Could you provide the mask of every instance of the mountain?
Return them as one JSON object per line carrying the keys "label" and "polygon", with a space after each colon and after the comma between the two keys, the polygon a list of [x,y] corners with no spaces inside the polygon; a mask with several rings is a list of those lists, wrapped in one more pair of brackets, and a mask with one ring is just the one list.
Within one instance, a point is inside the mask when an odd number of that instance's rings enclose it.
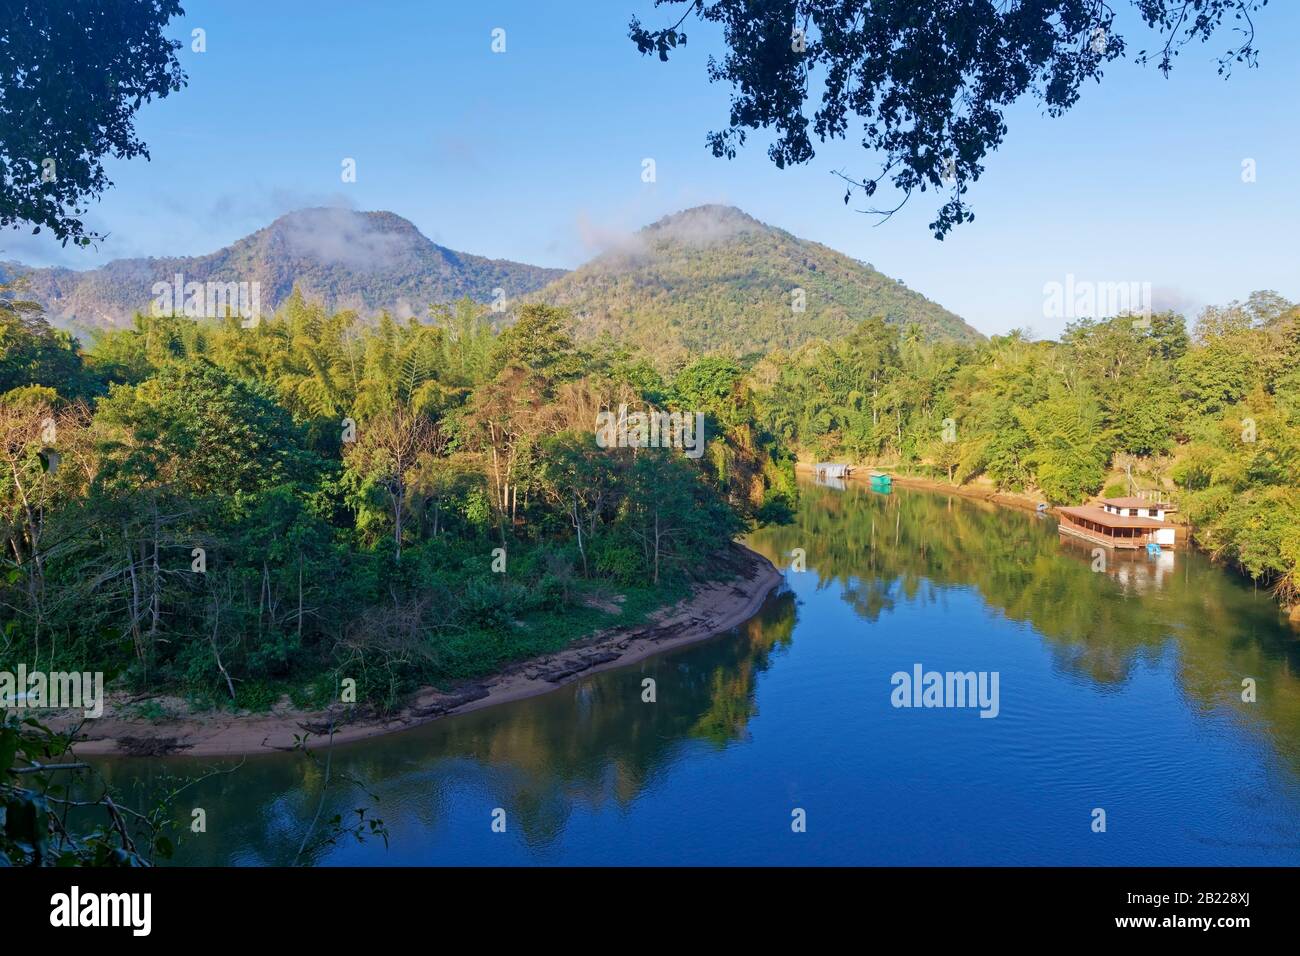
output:
{"label": "mountain", "polygon": [[149,311],[155,282],[171,283],[179,272],[186,282],[259,282],[261,311],[269,314],[297,285],[305,296],[335,310],[352,309],[369,316],[387,309],[400,316],[423,315],[430,303],[451,301],[464,296],[487,303],[502,289],[508,300],[530,293],[563,274],[563,270],[550,269],[452,251],[430,241],[409,221],[393,213],[317,208],[285,214],[266,227],[214,253],[196,257],[116,260],[94,270],[76,271],[62,268],[30,269],[16,263],[0,263],[0,272],[29,274],[30,297],[43,304],[53,324],[77,328],[101,328],[128,324],[135,311]]}
{"label": "mountain", "polygon": [[[976,341],[982,336],[954,314],[869,265],[756,220],[732,206],[700,206],[658,220],[572,273],[456,252],[431,242],[409,221],[393,213],[319,208],[290,213],[231,245],[205,256],[116,260],[94,270],[30,269],[14,263],[0,263],[0,273],[28,273],[31,298],[43,304],[52,323],[80,330],[127,325],[135,311],[150,311],[155,283],[172,284],[178,272],[185,282],[259,282],[261,312],[268,315],[297,285],[305,297],[334,310],[351,309],[370,317],[386,309],[397,316],[424,315],[428,305],[467,296],[481,302],[491,302],[502,289],[507,302],[542,301],[572,309],[579,339],[606,334],[661,361],[719,350],[738,355],[842,336],[863,319],[879,314],[900,327],[914,322],[925,338]],[[799,289],[805,308],[795,310]]]}
{"label": "mountain", "polygon": [[[862,319],[878,315],[901,327],[913,322],[925,338],[977,342],[983,336],[956,315],[870,266],[833,250],[758,221],[734,207],[708,205],[670,215],[640,230],[625,242],[545,287],[533,298],[572,310],[582,337],[608,333],[618,341],[646,351],[660,359],[718,350],[738,355],[780,347],[789,349],[813,338],[840,338]],[[796,311],[798,290],[802,290],[803,311]]]}

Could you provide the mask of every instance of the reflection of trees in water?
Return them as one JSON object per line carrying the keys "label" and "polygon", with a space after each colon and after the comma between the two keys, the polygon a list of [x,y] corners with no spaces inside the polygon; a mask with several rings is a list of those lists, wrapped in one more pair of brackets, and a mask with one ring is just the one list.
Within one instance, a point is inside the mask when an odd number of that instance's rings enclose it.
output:
{"label": "reflection of trees in water", "polygon": [[[531,846],[548,842],[558,835],[573,804],[629,806],[655,776],[671,765],[687,740],[698,740],[718,748],[743,737],[754,710],[755,678],[768,667],[771,652],[792,638],[795,610],[793,596],[786,592],[770,600],[760,614],[741,627],[738,633],[666,656],[646,660],[638,667],[607,673],[571,686],[569,692],[533,700],[505,714],[505,719],[490,726],[467,720],[447,725],[446,750],[472,753],[482,762],[510,769],[506,808],[553,808],[554,816],[531,815],[520,820],[525,839]],[[656,681],[657,703],[642,702],[642,680],[648,676]]]}
{"label": "reflection of trees in water", "polygon": [[770,601],[764,613],[741,626],[743,640],[735,641],[739,650],[731,664],[721,663],[712,667],[706,708],[690,729],[690,737],[706,740],[719,748],[744,736],[750,718],[756,715],[755,687],[757,676],[769,666],[770,653],[776,648],[787,646],[792,640],[796,617],[793,596],[787,591]]}
{"label": "reflection of trees in water", "polygon": [[[1229,709],[1256,728],[1292,765],[1300,765],[1300,641],[1281,623],[1276,605],[1197,555],[1179,551],[1172,571],[1157,577],[1141,556],[1108,558],[1107,573],[1093,573],[1091,549],[1062,546],[1052,521],[982,502],[906,489],[884,497],[853,485],[841,492],[808,485],[794,523],[754,534],[751,545],[784,568],[792,548],[804,548],[820,589],[835,584],[863,620],[880,621],[903,603],[935,603],[951,588],[976,588],[989,606],[1041,634],[1061,670],[1104,688],[1124,684],[1138,663],[1163,657],[1175,647],[1178,680],[1189,705],[1202,711]],[[545,848],[562,833],[575,806],[626,808],[689,747],[723,747],[744,737],[755,710],[755,684],[776,649],[791,642],[796,618],[795,597],[784,591],[733,636],[725,637],[575,683],[555,693],[446,720],[403,734],[359,742],[336,751],[335,766],[371,784],[379,804],[352,790],[333,788],[323,817],[368,805],[388,823],[395,845],[428,850],[421,862],[438,863],[456,844],[453,804],[469,790],[483,804],[482,827],[493,805],[507,809],[510,830],[534,848]],[[207,808],[210,833],[186,839],[181,859],[188,864],[291,862],[319,797],[321,770],[296,754],[252,759],[235,774],[213,778],[186,794],[177,815],[187,826],[191,807]],[[211,762],[130,762],[105,767],[114,784],[130,777],[156,791],[161,770],[197,775]],[[1259,681],[1259,703],[1241,703],[1241,678]],[[644,677],[657,680],[657,704],[641,702]]]}
{"label": "reflection of trees in water", "polygon": [[[177,861],[192,865],[290,865],[298,852],[306,827],[315,813],[324,776],[323,769],[301,755],[251,758],[233,772],[215,775],[183,791],[172,803],[177,824]],[[135,759],[97,762],[107,783],[124,793],[127,806],[148,806],[190,779],[200,778],[215,768],[231,768],[240,761],[225,759],[177,759],[162,761]],[[350,786],[331,783],[331,791],[322,820],[336,813],[347,815],[354,807],[366,804],[353,802]],[[189,830],[194,808],[202,808],[206,815],[206,833],[194,834]],[[324,853],[305,854],[304,862],[316,862]]]}
{"label": "reflection of trees in water", "polygon": [[[567,686],[556,693],[443,720],[408,733],[364,741],[335,750],[334,767],[366,782],[379,799],[377,803],[355,788],[333,783],[322,819],[365,805],[388,824],[394,842],[426,840],[452,817],[447,804],[453,794],[471,787],[487,795],[482,825],[492,805],[506,809],[509,828],[532,847],[544,847],[560,836],[575,805],[628,807],[691,741],[717,748],[742,738],[753,715],[755,680],[769,665],[771,653],[791,640],[795,617],[794,597],[786,591],[775,596],[737,633]],[[211,780],[188,792],[177,818],[186,821],[193,805],[208,808],[210,838],[186,838],[179,859],[188,865],[291,862],[320,797],[321,771],[299,755],[252,759],[235,774]],[[104,770],[116,787],[131,779],[137,793],[153,795],[161,791],[160,766],[195,777],[210,763],[184,760],[166,764],[113,761]],[[642,702],[642,679],[656,680],[657,703]],[[431,841],[428,862],[438,863],[437,841]]]}
{"label": "reflection of trees in water", "polygon": [[[794,547],[805,548],[809,574],[815,574],[820,588],[835,581],[857,614],[874,623],[902,601],[934,602],[945,587],[977,587],[984,601],[1011,620],[1030,624],[1046,641],[1060,669],[1104,687],[1126,683],[1135,665],[1161,658],[1174,642],[1180,683],[1192,704],[1203,710],[1233,708],[1242,718],[1258,722],[1295,761],[1300,713],[1300,640],[1283,622],[1274,603],[1196,553],[1180,551],[1160,564],[1144,554],[1107,553],[1105,573],[1093,572],[1092,548],[1058,536],[1054,520],[963,497],[906,489],[882,496],[853,483],[843,492],[805,484],[799,512],[791,525],[765,529],[753,536],[750,545],[784,568]],[[1261,688],[1257,704],[1241,702],[1241,679],[1254,676]]]}

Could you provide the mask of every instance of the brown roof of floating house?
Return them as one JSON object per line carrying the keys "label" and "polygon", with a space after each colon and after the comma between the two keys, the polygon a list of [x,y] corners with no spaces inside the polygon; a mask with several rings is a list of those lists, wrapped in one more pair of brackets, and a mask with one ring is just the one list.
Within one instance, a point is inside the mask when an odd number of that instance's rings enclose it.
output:
{"label": "brown roof of floating house", "polygon": [[1120,508],[1138,508],[1162,510],[1166,512],[1176,511],[1175,507],[1169,503],[1155,501],[1130,496],[1126,497],[1104,498],[1100,500],[1103,505]]}
{"label": "brown roof of floating house", "polygon": [[1114,514],[1095,507],[1059,507],[1058,512],[1076,520],[1086,521],[1109,528],[1139,528],[1154,529],[1172,527],[1169,523],[1152,518],[1132,516],[1123,516]]}

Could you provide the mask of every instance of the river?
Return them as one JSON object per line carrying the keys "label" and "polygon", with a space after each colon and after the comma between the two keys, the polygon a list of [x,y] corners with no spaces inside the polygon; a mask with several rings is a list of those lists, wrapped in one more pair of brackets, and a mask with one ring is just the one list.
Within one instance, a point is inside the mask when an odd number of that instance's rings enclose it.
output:
{"label": "river", "polygon": [[[1287,626],[1270,596],[1196,554],[1112,556],[1099,571],[1090,549],[1060,541],[1054,520],[942,493],[897,488],[886,496],[852,482],[843,490],[807,484],[795,522],[752,534],[748,544],[786,569],[796,548],[806,553],[806,571],[787,570],[785,584],[745,626],[707,641],[563,687],[552,693],[335,749],[322,821],[362,806],[385,821],[390,838],[315,847],[306,857],[320,865],[556,864],[1153,865],[1300,864],[1300,636]],[[251,756],[239,769],[204,780],[181,795],[176,810],[185,824],[174,863],[220,865],[292,863],[319,802],[324,768],[298,753]],[[997,675],[997,714],[983,718],[976,707],[897,707],[893,674],[928,671]],[[137,801],[230,760],[99,760],[107,777]],[[193,808],[206,812],[206,833],[188,832]],[[1255,702],[1242,701],[1246,678],[1255,681]],[[655,702],[642,700],[646,677],[654,679]]]}

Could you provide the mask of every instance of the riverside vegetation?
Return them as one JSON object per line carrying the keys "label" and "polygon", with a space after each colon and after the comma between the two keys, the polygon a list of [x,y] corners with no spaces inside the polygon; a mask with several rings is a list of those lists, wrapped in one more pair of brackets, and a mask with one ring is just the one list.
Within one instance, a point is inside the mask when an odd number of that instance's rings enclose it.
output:
{"label": "riverside vegetation", "polygon": [[[691,580],[718,574],[710,560],[748,525],[787,511],[795,493],[793,459],[759,429],[747,378],[730,364],[706,357],[665,377],[637,358],[612,349],[579,349],[566,331],[567,314],[542,304],[525,307],[512,327],[495,335],[478,305],[435,308],[429,321],[361,323],[350,313],[331,314],[293,295],[274,318],[245,329],[237,317],[210,322],[139,316],[131,329],[107,332],[85,349],[8,290],[0,317],[0,499],[4,552],[0,584],[4,620],[0,664],[104,670],[114,688],[135,692],[166,691],[199,708],[266,709],[286,694],[299,707],[320,707],[336,700],[339,679],[355,679],[358,698],[384,711],[421,684],[443,685],[562,647],[577,636],[610,624],[629,624],[682,595]],[[599,448],[593,428],[600,409],[622,405],[704,414],[707,451],[697,462],[670,448]]]}
{"label": "riverside vegetation", "polygon": [[[2,522],[0,668],[101,669],[118,690],[185,697],[193,708],[265,709],[285,695],[302,708],[333,702],[341,676],[357,680],[359,697],[383,711],[421,683],[445,684],[561,647],[581,633],[637,619],[681,594],[692,579],[715,575],[718,548],[749,526],[785,520],[795,503],[794,456],[871,460],[1074,502],[1104,490],[1117,465],[1176,497],[1202,544],[1294,604],[1300,543],[1300,309],[1269,292],[1201,314],[1190,333],[1178,314],[1074,322],[1059,342],[1034,342],[1018,333],[976,343],[933,342],[878,318],[861,322],[847,336],[749,359],[707,354],[685,364],[618,347],[606,338],[575,344],[566,311],[534,303],[498,333],[479,304],[434,307],[428,321],[364,323],[293,296],[261,324],[148,316],[84,344],[47,324],[39,309],[8,287],[0,295],[0,512]],[[131,863],[148,857],[118,841],[112,802],[103,829],[60,837],[42,773],[3,784],[3,804],[22,837],[0,846],[7,859]],[[706,453],[696,461],[671,448],[599,448],[594,430],[600,411],[622,407],[705,415]],[[66,752],[67,743],[10,714],[0,732],[0,764],[33,767]],[[161,808],[141,820],[157,851]]]}
{"label": "riverside vegetation", "polygon": [[1018,332],[977,344],[929,343],[878,321],[867,321],[841,341],[812,343],[790,353],[775,353],[758,362],[752,372],[762,425],[806,457],[882,463],[929,474],[955,484],[983,481],[999,489],[1037,493],[1056,504],[1075,504],[1099,493],[1127,494],[1126,468],[1140,487],[1172,496],[1191,525],[1198,544],[1274,591],[1285,605],[1300,604],[1300,307],[1270,292],[1255,292],[1246,302],[1206,308],[1189,331],[1183,316],[1172,313],[1071,322],[1059,341],[1033,341]]}
{"label": "riverside vegetation", "polygon": [[[1295,604],[1300,544],[1300,309],[1270,292],[1203,313],[1191,330],[1173,313],[1073,322],[1059,342],[1033,342],[1019,332],[976,343],[934,342],[875,318],[845,336],[746,361],[715,354],[672,366],[599,340],[575,345],[564,310],[531,304],[506,331],[494,333],[484,309],[468,301],[434,308],[427,321],[365,323],[291,296],[275,317],[249,329],[238,322],[138,316],[132,328],[103,333],[85,348],[7,290],[0,343],[0,500],[5,538],[0,595],[5,617],[0,664],[103,669],[122,689],[173,691],[199,705],[265,709],[287,692],[300,707],[328,704],[342,675],[358,680],[359,696],[387,708],[421,683],[443,684],[485,673],[510,660],[556,650],[578,634],[639,617],[677,596],[725,541],[749,525],[787,514],[795,496],[793,457],[871,460],[1074,503],[1105,490],[1116,466],[1175,497],[1201,544]],[[696,463],[675,449],[599,449],[593,426],[601,412],[624,405],[705,414],[706,454]]]}

